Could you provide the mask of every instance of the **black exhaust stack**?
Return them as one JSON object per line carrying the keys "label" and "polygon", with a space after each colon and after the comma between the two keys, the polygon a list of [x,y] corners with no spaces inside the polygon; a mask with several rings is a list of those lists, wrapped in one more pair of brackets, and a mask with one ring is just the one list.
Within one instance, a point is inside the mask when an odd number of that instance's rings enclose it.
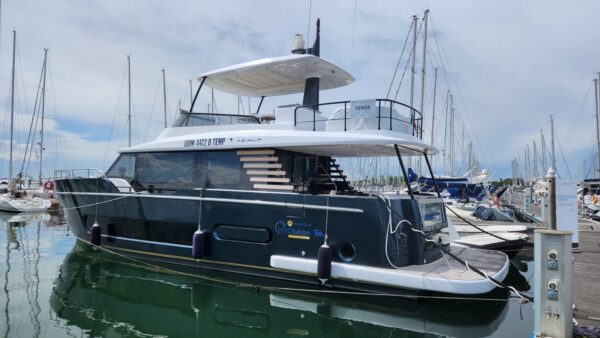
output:
{"label": "black exhaust stack", "polygon": [[[307,78],[305,82],[304,96],[303,99],[303,105],[319,105],[319,87],[320,85],[318,77],[313,77],[311,78]],[[318,57],[320,56],[320,19],[317,19],[316,38],[312,48],[302,49],[298,48],[293,50],[292,53],[297,54],[306,54],[306,53],[314,55]]]}

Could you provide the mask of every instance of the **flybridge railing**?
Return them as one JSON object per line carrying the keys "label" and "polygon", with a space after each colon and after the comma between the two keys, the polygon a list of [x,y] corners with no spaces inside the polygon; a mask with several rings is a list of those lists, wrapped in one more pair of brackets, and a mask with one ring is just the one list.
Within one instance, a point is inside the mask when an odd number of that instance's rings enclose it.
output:
{"label": "flybridge railing", "polygon": [[[350,101],[341,101],[298,106],[294,109],[294,126],[312,124],[312,130],[316,131],[321,124],[326,123],[326,130],[332,130],[337,129],[345,131],[362,129],[375,130],[391,130],[412,133],[413,136],[422,139],[422,132],[423,122],[422,113],[410,106],[400,102],[388,99],[374,99],[372,100]],[[340,106],[328,117],[322,117],[320,109],[323,106],[333,106],[335,105]],[[312,112],[312,118],[302,119],[300,115],[303,109]]]}
{"label": "flybridge railing", "polygon": [[87,168],[83,169],[72,169],[54,170],[54,178],[57,179],[86,178],[106,178],[105,174],[102,170],[93,168]]}

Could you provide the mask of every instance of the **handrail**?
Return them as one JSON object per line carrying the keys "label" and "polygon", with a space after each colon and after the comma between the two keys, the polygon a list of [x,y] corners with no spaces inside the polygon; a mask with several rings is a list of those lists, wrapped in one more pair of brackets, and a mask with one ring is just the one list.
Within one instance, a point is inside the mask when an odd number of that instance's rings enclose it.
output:
{"label": "handrail", "polygon": [[[374,99],[377,103],[377,108],[378,130],[382,130],[381,119],[389,119],[389,130],[393,130],[393,120],[399,121],[412,124],[412,135],[421,139],[423,135],[423,122],[422,113],[415,108],[401,102],[389,99]],[[300,123],[312,122],[314,132],[316,129],[316,113],[320,106],[337,105],[344,104],[344,131],[347,131],[347,122],[348,104],[353,101],[348,100],[344,101],[339,101],[306,105],[301,105],[294,108],[294,126],[296,126]],[[394,105],[398,105],[406,108],[410,110],[410,122],[409,122],[393,117]],[[312,109],[313,117],[312,121],[306,121],[298,122],[297,115],[298,109],[305,108]],[[387,108],[385,103],[389,104],[389,114],[384,114],[388,116],[382,116],[382,107]]]}
{"label": "handrail", "polygon": [[[94,168],[75,168],[73,169],[64,169],[54,170],[54,179],[69,178],[107,178],[106,174],[102,170]],[[86,174],[85,176],[76,174],[81,172]],[[92,173],[96,173],[96,175],[92,176],[89,174],[94,174]]]}

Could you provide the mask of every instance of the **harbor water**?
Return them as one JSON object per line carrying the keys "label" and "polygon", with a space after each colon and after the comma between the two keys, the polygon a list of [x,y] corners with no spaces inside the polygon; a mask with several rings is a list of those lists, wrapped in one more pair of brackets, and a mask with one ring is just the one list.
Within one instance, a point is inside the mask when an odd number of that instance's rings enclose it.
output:
{"label": "harbor water", "polygon": [[[405,299],[366,295],[342,294],[302,289],[299,285],[261,288],[259,283],[229,276],[204,275],[202,270],[178,273],[106,252],[96,251],[76,241],[62,217],[45,213],[27,214],[0,214],[0,337],[75,337],[88,336],[129,337],[435,337],[529,337],[533,329],[533,303],[522,304],[516,296],[502,290],[462,300],[452,295],[428,294],[416,299]],[[529,282],[533,280],[533,261],[531,249],[523,249],[512,261],[511,270],[505,282],[529,295],[534,295]]]}

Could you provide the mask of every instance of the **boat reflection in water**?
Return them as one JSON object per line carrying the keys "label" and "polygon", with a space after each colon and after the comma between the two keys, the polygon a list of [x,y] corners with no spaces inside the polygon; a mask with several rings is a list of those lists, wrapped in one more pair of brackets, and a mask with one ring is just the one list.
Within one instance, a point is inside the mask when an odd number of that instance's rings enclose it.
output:
{"label": "boat reflection in water", "polygon": [[377,336],[421,336],[425,333],[465,337],[487,336],[495,332],[507,313],[507,294],[500,289],[484,297],[502,299],[498,301],[456,301],[424,299],[419,300],[385,299],[381,297],[313,294],[305,292],[276,291],[234,286],[184,275],[163,273],[105,253],[93,252],[78,244],[66,257],[60,269],[50,301],[53,311],[71,325],[79,327],[92,336],[124,335],[133,336],[229,336],[233,337],[272,336],[333,336],[354,337]]}

